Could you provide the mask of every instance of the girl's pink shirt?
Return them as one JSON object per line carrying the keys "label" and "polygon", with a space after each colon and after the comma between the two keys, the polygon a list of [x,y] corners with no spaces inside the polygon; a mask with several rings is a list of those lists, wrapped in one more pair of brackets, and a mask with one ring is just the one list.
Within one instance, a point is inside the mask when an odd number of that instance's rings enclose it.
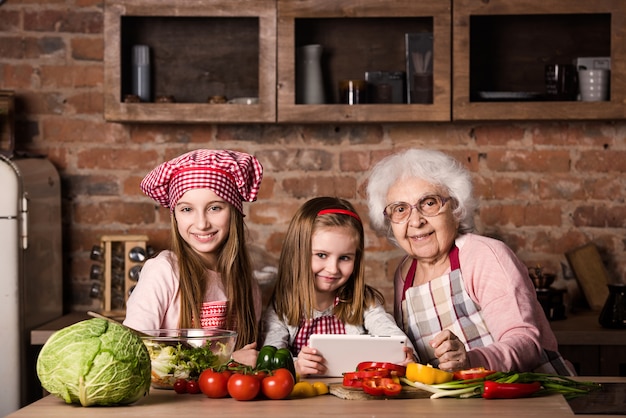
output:
{"label": "girl's pink shirt", "polygon": [[[456,238],[456,244],[459,249],[459,258],[461,271],[466,290],[470,297],[480,308],[482,316],[495,342],[488,346],[471,349],[467,352],[471,367],[481,366],[494,370],[504,371],[511,370],[530,371],[539,364],[543,349],[558,351],[558,344],[536,296],[536,292],[528,275],[528,269],[503,242],[490,238],[473,234],[466,234]],[[400,319],[397,308],[401,300],[404,279],[397,269],[395,277],[396,299],[396,320]]]}
{"label": "girl's pink shirt", "polygon": [[[139,281],[128,300],[124,325],[137,330],[168,329],[179,329],[180,307],[178,266],[175,255],[170,251],[163,251],[155,257],[146,261],[142,269]],[[204,302],[221,301],[227,300],[223,284],[219,274],[211,270],[207,270],[208,280],[207,291],[204,298]],[[254,302],[256,317],[259,322],[261,315],[261,291],[256,281],[253,282]]]}

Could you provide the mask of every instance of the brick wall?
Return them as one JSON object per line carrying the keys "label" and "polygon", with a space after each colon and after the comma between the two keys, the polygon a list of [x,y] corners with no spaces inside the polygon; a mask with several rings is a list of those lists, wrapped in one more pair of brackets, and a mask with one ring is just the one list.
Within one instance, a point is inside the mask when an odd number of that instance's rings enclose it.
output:
{"label": "brick wall", "polygon": [[[259,200],[248,206],[247,224],[252,242],[277,257],[290,216],[303,201],[315,195],[337,195],[351,200],[365,218],[367,214],[363,191],[370,166],[392,151],[409,147],[425,147],[443,150],[463,161],[474,174],[477,194],[482,198],[477,221],[480,232],[500,238],[510,245],[528,266],[543,265],[560,273],[565,251],[592,241],[597,244],[612,278],[626,280],[626,122],[461,123],[366,125],[128,125],[106,123],[102,117],[103,49],[102,0],[8,0],[0,9],[0,89],[16,90],[18,148],[46,154],[59,170],[63,181],[64,252],[68,310],[94,308],[98,302],[89,298],[89,251],[103,234],[146,233],[155,249],[168,247],[168,211],[159,209],[139,191],[138,184],[143,175],[158,163],[194,148],[229,148],[255,153],[265,166],[265,176]],[[401,254],[367,227],[367,267],[369,283],[382,290],[390,302],[392,296],[391,273]]]}

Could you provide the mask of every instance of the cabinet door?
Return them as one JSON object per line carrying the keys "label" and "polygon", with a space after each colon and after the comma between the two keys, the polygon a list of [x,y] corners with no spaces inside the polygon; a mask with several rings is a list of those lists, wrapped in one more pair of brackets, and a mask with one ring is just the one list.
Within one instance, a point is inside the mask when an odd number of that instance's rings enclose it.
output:
{"label": "cabinet door", "polygon": [[[278,0],[277,46],[278,110],[277,119],[281,122],[376,122],[399,121],[450,121],[450,59],[451,37],[450,27],[451,13],[449,0],[428,1],[424,0]],[[384,74],[406,72],[407,57],[405,43],[406,33],[429,34],[432,38],[432,86],[432,100],[425,104],[391,103],[339,104],[338,93],[339,82],[344,79],[364,79],[366,72],[380,72]],[[321,64],[325,97],[323,104],[296,104],[296,49],[305,44],[320,44],[324,50]]]}
{"label": "cabinet door", "polygon": [[[275,71],[276,53],[276,0],[176,0],[107,0],[105,7],[105,81],[104,94],[106,119],[112,121],[196,123],[194,122],[276,122],[276,75]],[[132,46],[149,45],[152,98],[148,102],[130,103],[124,99],[133,91]],[[233,103],[212,103],[215,96],[236,99]],[[171,100],[167,102],[159,101],[158,96]],[[248,101],[254,104],[240,104]]]}
{"label": "cabinet door", "polygon": [[[626,3],[622,0],[518,0],[453,0],[453,120],[595,119],[620,119],[625,117],[626,89],[626,45],[624,38],[626,31]],[[545,76],[546,64],[573,64],[578,57],[611,57],[610,100],[600,102],[583,102],[576,99],[555,99],[546,92]]]}

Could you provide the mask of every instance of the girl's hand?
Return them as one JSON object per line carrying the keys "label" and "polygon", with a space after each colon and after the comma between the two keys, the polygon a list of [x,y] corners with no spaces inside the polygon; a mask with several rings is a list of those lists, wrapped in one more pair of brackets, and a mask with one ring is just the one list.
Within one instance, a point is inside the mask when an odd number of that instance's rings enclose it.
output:
{"label": "girl's hand", "polygon": [[434,354],[439,360],[439,368],[451,372],[470,368],[469,359],[464,345],[455,334],[448,330],[444,330],[435,336],[430,342],[431,347],[434,348]]}
{"label": "girl's hand", "polygon": [[417,360],[413,350],[411,347],[406,346],[403,348],[406,355],[406,356],[405,360],[399,365],[405,366],[412,362],[417,362]]}
{"label": "girl's hand", "polygon": [[232,358],[239,363],[244,364],[248,366],[255,367],[258,355],[258,351],[256,349],[256,342],[248,344],[241,348],[242,349],[237,350],[232,353]]}
{"label": "girl's hand", "polygon": [[323,363],[324,359],[317,351],[317,350],[308,346],[304,346],[300,352],[295,362],[296,373],[301,376],[310,375],[321,374],[326,371],[326,367]]}

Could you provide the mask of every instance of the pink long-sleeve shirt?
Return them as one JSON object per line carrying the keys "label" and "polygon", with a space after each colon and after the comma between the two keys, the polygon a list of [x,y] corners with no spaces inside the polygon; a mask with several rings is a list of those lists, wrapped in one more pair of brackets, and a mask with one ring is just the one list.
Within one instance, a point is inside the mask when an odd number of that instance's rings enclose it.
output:
{"label": "pink long-sleeve shirt", "polygon": [[[137,330],[170,329],[179,329],[180,306],[178,264],[174,253],[170,251],[163,251],[154,258],[147,260],[142,268],[139,281],[128,300],[124,325]],[[219,273],[207,269],[207,290],[204,297],[204,302],[227,301],[225,290]],[[260,289],[254,280],[254,303],[257,321],[260,320],[262,306]]]}
{"label": "pink long-sleeve shirt", "polygon": [[[537,299],[535,290],[528,276],[528,270],[507,245],[498,240],[474,234],[464,234],[455,239],[459,251],[460,268],[466,291],[470,297],[480,308],[482,316],[495,342],[487,346],[472,349],[467,352],[471,367],[483,367],[493,370],[505,370],[532,371],[540,362],[543,349],[558,352],[558,345],[540,304]],[[395,315],[397,323],[402,323],[401,303],[403,286],[405,278],[401,275],[401,265],[412,260],[407,256],[396,270],[394,281],[395,291]]]}

